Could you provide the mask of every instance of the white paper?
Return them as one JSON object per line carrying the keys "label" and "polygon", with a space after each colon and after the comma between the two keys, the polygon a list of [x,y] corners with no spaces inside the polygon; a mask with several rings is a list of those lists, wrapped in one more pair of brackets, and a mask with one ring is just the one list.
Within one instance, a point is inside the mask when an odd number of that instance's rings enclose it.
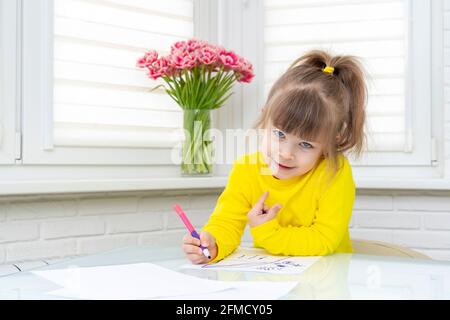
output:
{"label": "white paper", "polygon": [[203,299],[207,300],[222,299],[275,299],[285,295],[298,283],[294,282],[276,282],[224,281],[208,280],[180,273],[149,263],[138,263],[140,264],[118,265],[81,268],[75,267],[63,269],[35,271],[31,272],[52,282],[63,288],[47,293],[56,296],[77,299],[109,300],[142,299]]}
{"label": "white paper", "polygon": [[195,294],[205,294],[232,288],[230,283],[207,280],[173,271],[150,263],[138,263],[140,264],[118,265],[81,268],[79,267],[53,270],[33,271],[31,272],[56,284],[64,288],[50,292],[49,294],[72,298],[87,299],[151,299],[160,297],[171,296],[186,295],[186,293]]}
{"label": "white paper", "polygon": [[165,297],[166,300],[172,299],[199,300],[199,301],[204,300],[274,300],[284,296],[290,292],[299,283],[295,282],[283,282],[261,281],[233,281],[231,282],[225,282],[232,284],[233,288],[222,291],[205,294],[198,294],[179,297]]}
{"label": "white paper", "polygon": [[310,256],[306,257],[294,256],[275,256],[267,254],[264,250],[256,248],[238,248],[236,251],[224,259],[216,263],[201,265],[194,265],[190,264],[184,265],[180,268],[215,270],[229,270],[242,272],[244,271],[282,274],[300,274],[322,257],[320,256]]}

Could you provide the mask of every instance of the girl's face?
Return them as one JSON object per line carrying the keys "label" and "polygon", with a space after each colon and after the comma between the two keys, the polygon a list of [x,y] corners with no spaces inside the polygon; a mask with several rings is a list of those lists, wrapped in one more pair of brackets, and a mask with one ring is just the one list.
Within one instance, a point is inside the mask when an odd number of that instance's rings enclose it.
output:
{"label": "girl's face", "polygon": [[273,175],[279,179],[286,179],[305,174],[315,166],[318,160],[322,158],[323,152],[323,148],[322,143],[303,140],[296,136],[288,134],[273,126],[269,125],[266,129],[262,141],[262,153]]}

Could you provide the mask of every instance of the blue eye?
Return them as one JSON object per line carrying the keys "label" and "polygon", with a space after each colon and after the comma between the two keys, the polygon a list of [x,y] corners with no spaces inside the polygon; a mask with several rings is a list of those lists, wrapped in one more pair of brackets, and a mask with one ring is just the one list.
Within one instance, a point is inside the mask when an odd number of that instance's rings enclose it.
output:
{"label": "blue eye", "polygon": [[313,147],[312,145],[306,142],[302,142],[301,141],[300,146],[307,149],[312,149]]}
{"label": "blue eye", "polygon": [[273,129],[273,133],[274,133],[276,137],[280,138],[284,138],[286,136],[280,131],[275,129],[274,131]]}

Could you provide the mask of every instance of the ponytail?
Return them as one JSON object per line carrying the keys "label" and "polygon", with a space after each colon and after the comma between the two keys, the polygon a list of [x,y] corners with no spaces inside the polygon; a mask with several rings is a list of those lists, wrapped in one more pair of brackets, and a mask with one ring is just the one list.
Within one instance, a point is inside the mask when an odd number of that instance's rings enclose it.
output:
{"label": "ponytail", "polygon": [[338,136],[342,137],[338,143],[338,151],[341,152],[354,148],[355,154],[359,156],[363,149],[365,142],[364,126],[366,114],[365,110],[367,101],[367,88],[364,80],[365,78],[362,65],[360,63],[355,57],[349,56],[339,56],[332,59],[331,64],[334,65],[336,78],[339,79],[346,89],[348,94],[348,120],[341,129]]}

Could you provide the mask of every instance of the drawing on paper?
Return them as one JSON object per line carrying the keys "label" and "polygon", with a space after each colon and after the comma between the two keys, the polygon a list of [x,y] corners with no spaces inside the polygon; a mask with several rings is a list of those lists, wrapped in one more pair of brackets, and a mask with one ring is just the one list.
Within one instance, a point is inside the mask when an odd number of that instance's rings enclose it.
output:
{"label": "drawing on paper", "polygon": [[224,259],[216,263],[197,266],[185,266],[189,268],[199,269],[212,269],[217,270],[221,269],[225,270],[246,271],[257,272],[278,273],[297,274],[301,273],[317,261],[320,257],[279,256],[267,255],[264,250],[252,248],[239,248],[237,251]]}

